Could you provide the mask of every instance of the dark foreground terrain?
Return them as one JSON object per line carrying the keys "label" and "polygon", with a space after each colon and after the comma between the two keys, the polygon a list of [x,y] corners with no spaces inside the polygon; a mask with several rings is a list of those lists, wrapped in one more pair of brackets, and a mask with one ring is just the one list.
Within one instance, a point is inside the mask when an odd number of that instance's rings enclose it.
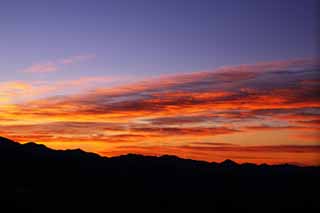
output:
{"label": "dark foreground terrain", "polygon": [[117,157],[107,158],[77,150],[57,151],[35,143],[21,144],[0,137],[0,212],[119,212],[125,210],[132,212],[190,212],[244,212],[320,212],[319,191],[320,167],[300,167],[288,165],[270,166],[265,165],[243,164],[239,165],[229,160],[219,164],[182,159],[172,156],[152,157],[136,155],[128,155]]}

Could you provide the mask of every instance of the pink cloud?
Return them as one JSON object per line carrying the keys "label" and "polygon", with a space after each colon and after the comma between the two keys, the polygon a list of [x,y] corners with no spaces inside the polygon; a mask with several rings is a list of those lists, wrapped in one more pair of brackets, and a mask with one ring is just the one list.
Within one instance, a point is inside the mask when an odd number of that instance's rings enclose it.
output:
{"label": "pink cloud", "polygon": [[58,71],[58,65],[53,62],[46,62],[48,63],[44,63],[34,64],[29,67],[28,67],[23,70],[24,72],[33,73],[42,73],[53,72]]}
{"label": "pink cloud", "polygon": [[96,56],[93,54],[89,54],[87,55],[82,55],[72,56],[68,58],[62,59],[58,62],[61,64],[65,65],[78,63],[84,61],[91,60],[89,59],[94,59]]}
{"label": "pink cloud", "polygon": [[75,64],[96,58],[94,54],[89,54],[87,55],[82,55],[72,56],[67,58],[61,59],[54,61],[50,61],[42,63],[35,63],[28,67],[24,69],[23,68],[23,72],[32,73],[46,73],[59,71],[62,67],[63,66],[74,64]]}

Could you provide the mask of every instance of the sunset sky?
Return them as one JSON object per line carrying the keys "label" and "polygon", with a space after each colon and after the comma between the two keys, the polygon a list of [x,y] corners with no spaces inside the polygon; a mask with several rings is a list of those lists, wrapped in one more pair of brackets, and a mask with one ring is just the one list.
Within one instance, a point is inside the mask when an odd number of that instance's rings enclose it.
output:
{"label": "sunset sky", "polygon": [[240,162],[267,163],[292,163],[302,165],[320,165],[320,63],[318,37],[319,26],[316,0],[270,0],[266,1],[248,0],[239,1],[235,0],[107,0],[31,1],[3,0],[0,7],[0,135],[23,143],[32,141],[59,149],[79,148],[108,156],[132,153],[155,155],[169,154],[187,158],[219,162],[228,158]]}

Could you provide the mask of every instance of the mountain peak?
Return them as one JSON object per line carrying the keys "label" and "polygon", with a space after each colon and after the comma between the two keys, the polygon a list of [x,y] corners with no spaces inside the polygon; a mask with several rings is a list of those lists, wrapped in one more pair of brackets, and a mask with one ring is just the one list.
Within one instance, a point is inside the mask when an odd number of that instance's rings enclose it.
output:
{"label": "mountain peak", "polygon": [[239,165],[235,162],[229,159],[227,159],[222,162],[221,163],[222,166],[230,167]]}
{"label": "mountain peak", "polygon": [[15,143],[15,142],[7,138],[3,137],[0,136],[0,143]]}

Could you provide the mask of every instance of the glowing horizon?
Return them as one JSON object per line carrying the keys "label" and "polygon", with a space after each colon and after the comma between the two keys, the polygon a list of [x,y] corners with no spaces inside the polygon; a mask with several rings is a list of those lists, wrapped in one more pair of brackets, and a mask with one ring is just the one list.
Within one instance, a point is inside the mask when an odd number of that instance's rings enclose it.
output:
{"label": "glowing horizon", "polygon": [[33,141],[57,149],[78,148],[108,156],[130,153],[157,155],[170,154],[188,158],[211,161],[221,161],[228,158],[238,162],[281,163],[291,163],[303,165],[320,165],[320,126],[320,82],[318,0],[312,0],[222,1],[208,0],[98,0],[94,1],[82,0],[55,1],[49,0],[1,1],[0,14],[1,36],[0,45],[0,135],[22,143]]}
{"label": "glowing horizon", "polygon": [[[75,89],[73,93],[56,96],[49,95],[40,97],[42,93],[49,93],[41,86],[26,82],[6,82],[3,87],[7,88],[1,95],[3,102],[0,106],[0,135],[24,143],[30,141],[42,143],[50,147],[61,149],[70,148],[79,148],[107,156],[112,156],[129,153],[133,153],[153,155],[172,154],[182,157],[211,161],[221,161],[228,158],[240,162],[269,163],[290,163],[308,165],[319,165],[319,155],[320,151],[319,138],[320,99],[317,94],[319,90],[319,59],[298,59],[284,61],[262,62],[257,64],[222,67],[215,70],[155,77],[111,87],[102,86],[112,78],[85,78],[45,86],[56,92],[67,88],[72,92],[74,87],[83,86],[81,91]],[[26,93],[34,91],[27,99]]]}

